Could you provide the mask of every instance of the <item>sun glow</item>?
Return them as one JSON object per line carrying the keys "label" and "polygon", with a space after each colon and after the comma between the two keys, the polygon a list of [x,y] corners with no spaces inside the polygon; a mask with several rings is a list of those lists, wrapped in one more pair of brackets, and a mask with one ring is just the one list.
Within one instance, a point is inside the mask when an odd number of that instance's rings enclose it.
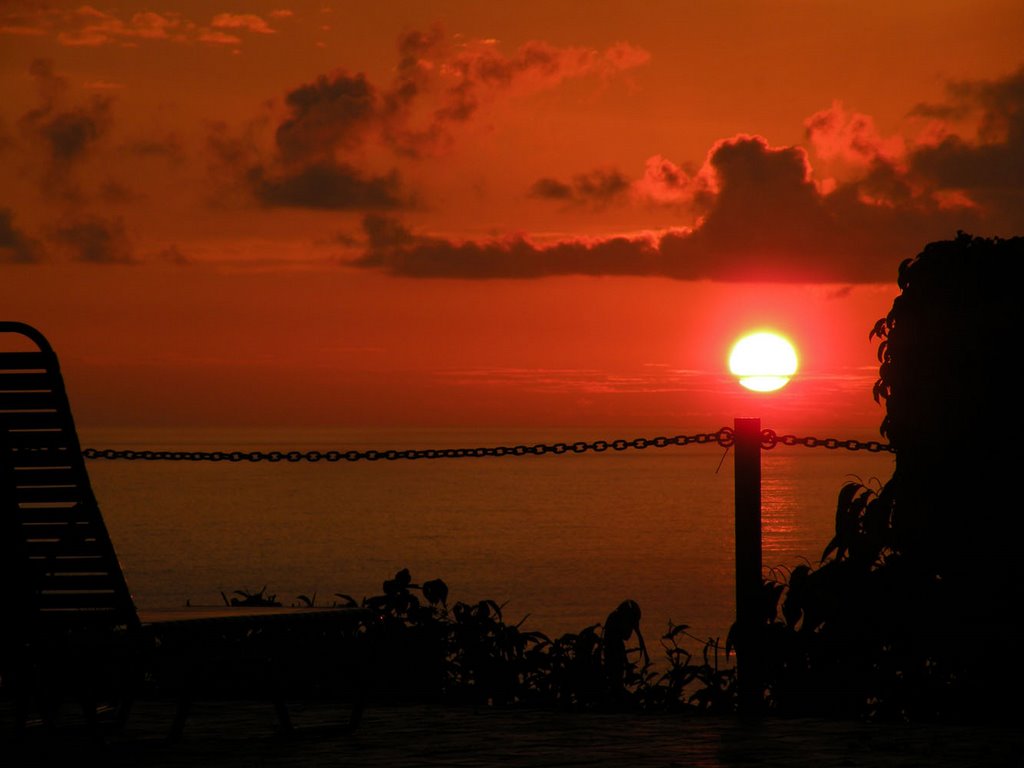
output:
{"label": "sun glow", "polygon": [[777,390],[786,385],[798,368],[797,354],[793,346],[787,339],[773,332],[762,331],[743,336],[733,347],[729,356],[729,368],[731,373],[739,378],[739,383],[747,389],[760,392],[769,392]]}

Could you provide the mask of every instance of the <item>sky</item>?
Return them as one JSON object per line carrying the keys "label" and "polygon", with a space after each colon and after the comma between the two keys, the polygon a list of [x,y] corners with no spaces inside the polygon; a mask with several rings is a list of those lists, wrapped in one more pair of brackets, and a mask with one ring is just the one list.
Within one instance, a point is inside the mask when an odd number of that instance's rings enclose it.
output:
{"label": "sky", "polygon": [[[651,433],[714,431],[737,416],[758,415],[777,431],[852,430],[876,435],[884,411],[870,396],[878,365],[869,331],[897,297],[897,267],[930,242],[967,233],[1005,237],[1024,233],[1024,10],[1019,0],[908,1],[750,0],[611,2],[208,2],[25,3],[0,0],[0,317],[34,323],[57,348],[79,425],[161,427],[489,427],[642,428]],[[798,346],[802,369],[782,393],[755,396],[740,389],[725,370],[729,346],[744,330],[781,330]]]}

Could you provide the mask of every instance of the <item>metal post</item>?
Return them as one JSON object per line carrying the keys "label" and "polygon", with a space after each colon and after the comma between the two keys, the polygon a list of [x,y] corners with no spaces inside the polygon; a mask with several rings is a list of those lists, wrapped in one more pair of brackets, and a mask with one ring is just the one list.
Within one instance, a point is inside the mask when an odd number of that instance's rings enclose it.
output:
{"label": "metal post", "polygon": [[761,487],[761,423],[759,418],[737,417],[734,422],[735,446],[734,466],[735,476],[735,521],[736,619],[735,645],[737,653],[737,680],[741,713],[756,714],[760,709],[763,696],[762,649],[757,637],[761,614],[762,568]]}

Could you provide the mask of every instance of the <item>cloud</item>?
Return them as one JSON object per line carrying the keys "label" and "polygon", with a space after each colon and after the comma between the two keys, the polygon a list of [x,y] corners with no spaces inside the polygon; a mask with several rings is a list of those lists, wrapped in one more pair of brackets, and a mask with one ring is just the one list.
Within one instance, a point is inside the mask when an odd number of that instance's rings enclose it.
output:
{"label": "cloud", "polygon": [[593,75],[604,76],[645,63],[650,56],[640,49],[622,43],[603,51],[587,48],[559,48],[540,41],[530,41],[510,55],[502,54],[494,40],[456,41],[446,36],[440,25],[426,30],[414,30],[402,35],[397,42],[398,63],[391,83],[373,85],[362,73],[322,75],[314,82],[295,89],[285,97],[290,114],[279,131],[278,145],[286,155],[301,146],[307,151],[318,143],[325,148],[351,147],[371,136],[400,156],[414,158],[446,152],[453,144],[452,127],[472,121],[482,107],[504,96],[552,88],[566,79]]}
{"label": "cloud", "polygon": [[598,169],[575,175],[567,182],[547,176],[540,178],[529,187],[528,196],[540,199],[586,205],[599,208],[615,203],[627,203],[636,202],[647,206],[688,207],[701,211],[710,184],[707,166],[696,173],[689,173],[683,168],[661,155],[653,155],[646,161],[642,175],[634,180],[617,169]]}
{"label": "cloud", "polygon": [[571,185],[549,177],[544,177],[539,179],[531,185],[529,192],[529,196],[550,200],[569,201],[573,200],[574,195],[574,191]]}
{"label": "cloud", "polygon": [[392,217],[369,215],[363,221],[369,244],[365,253],[351,264],[358,267],[376,269],[395,275],[429,278],[459,278],[478,279],[525,278],[572,274],[638,274],[639,260],[643,258],[654,259],[657,255],[652,243],[641,239],[617,238],[589,241],[569,241],[542,248],[519,236],[482,242],[469,241],[457,243],[445,239],[413,234]]}
{"label": "cloud", "polygon": [[49,33],[50,25],[46,23],[39,11],[26,11],[15,9],[9,9],[0,14],[0,35],[12,35],[30,37],[43,36]]}
{"label": "cloud", "polygon": [[222,131],[211,139],[223,163],[236,168],[251,194],[260,204],[270,207],[295,207],[328,210],[387,210],[406,206],[397,170],[381,174],[366,171],[341,158],[362,145],[380,118],[380,99],[376,90],[363,75],[339,72],[329,76],[324,75],[287,93],[285,99],[287,114],[274,131],[274,157],[269,161],[260,160],[240,142],[227,140]]}
{"label": "cloud", "polygon": [[26,113],[18,120],[22,133],[45,150],[48,169],[44,184],[46,191],[67,191],[66,186],[73,168],[84,160],[91,150],[108,131],[111,123],[112,101],[109,96],[95,95],[80,104],[67,108],[60,108],[67,85],[64,79],[55,74],[50,60],[37,59],[31,63],[29,71],[36,80],[42,104]]}
{"label": "cloud", "polygon": [[276,33],[262,17],[254,14],[243,14],[221,13],[214,16],[210,24],[212,28],[221,30],[226,29],[236,30],[240,29],[259,34],[272,34]]}
{"label": "cloud", "polygon": [[248,175],[249,186],[258,201],[264,205],[332,210],[374,210],[399,208],[406,204],[402,199],[397,171],[381,176],[366,176],[354,167],[341,163],[325,161],[308,165],[276,176],[268,176],[261,166],[251,168]]}
{"label": "cloud", "polygon": [[650,58],[646,51],[622,42],[602,52],[592,48],[574,47],[558,48],[542,41],[529,41],[511,55],[502,54],[492,41],[475,41],[458,47],[452,54],[433,64],[429,70],[437,72],[442,82],[449,83],[444,92],[444,99],[436,114],[439,119],[462,121],[472,116],[489,92],[516,90],[532,91],[552,88],[566,79],[595,75],[605,76],[647,63]]}
{"label": "cloud", "polygon": [[76,261],[94,264],[127,264],[135,261],[121,218],[109,219],[93,216],[88,216],[61,222],[53,229],[52,240]]}
{"label": "cloud", "polygon": [[709,184],[706,171],[691,175],[683,168],[659,154],[649,157],[645,164],[644,172],[641,178],[632,183],[633,193],[636,199],[651,204],[673,206],[698,204],[702,196],[707,193]]}
{"label": "cloud", "polygon": [[[949,215],[930,199],[910,194],[894,195],[902,180],[887,173],[884,165],[856,182],[843,185],[826,195],[814,184],[807,152],[801,147],[773,147],[760,136],[741,135],[715,143],[700,174],[707,189],[701,194],[707,211],[694,228],[678,227],[647,234],[601,238],[573,238],[542,246],[521,235],[482,241],[457,241],[411,232],[393,218],[376,216],[364,219],[368,247],[352,265],[403,276],[476,279],[533,278],[554,275],[617,275],[660,276],[686,280],[846,283],[891,282],[901,260],[917,252],[926,240],[951,236],[956,230]],[[551,182],[546,193],[555,197],[561,188]],[[868,202],[865,189],[875,190],[878,198]],[[977,223],[975,219],[959,216],[957,222]]]}
{"label": "cloud", "polygon": [[[285,92],[271,153],[260,152],[254,144],[246,148],[243,141],[229,139],[221,128],[211,135],[210,146],[220,168],[230,168],[249,194],[262,205],[332,210],[382,211],[410,206],[413,196],[402,188],[402,176],[387,164],[389,154],[397,161],[437,154],[455,145],[451,127],[471,121],[482,105],[500,95],[551,87],[570,77],[605,76],[645,62],[647,53],[622,43],[603,51],[581,48],[558,48],[538,41],[527,43],[512,55],[502,54],[493,41],[460,41],[447,37],[439,26],[425,31],[414,30],[401,36],[397,44],[398,60],[392,82],[376,85],[363,73],[340,71],[320,75]],[[601,204],[627,192],[629,180],[616,171],[600,170],[576,176],[571,184],[574,198],[592,204]],[[243,28],[241,16],[224,17],[221,29]],[[375,157],[376,167],[367,167],[366,157]]]}
{"label": "cloud", "polygon": [[910,153],[909,164],[912,171],[942,189],[961,191],[970,197],[1007,215],[1024,203],[1024,66],[1002,79],[952,82],[947,87],[947,102],[939,105],[920,104],[911,114],[934,117],[942,117],[954,122],[974,118],[977,124],[976,136],[966,138],[950,131],[937,143],[916,148]]}
{"label": "cloud", "polygon": [[[890,280],[897,264],[930,240],[951,237],[958,229],[1008,237],[1024,227],[1024,68],[1003,78],[949,83],[944,103],[916,105],[909,116],[930,121],[914,136],[911,132],[922,124],[911,121],[907,135],[882,136],[871,116],[847,109],[839,100],[805,120],[807,146],[773,147],[762,137],[740,135],[715,143],[699,171],[688,171],[660,155],[649,157],[641,176],[630,182],[631,195],[608,199],[623,204],[662,205],[681,214],[676,227],[653,233],[654,257],[648,238],[626,238],[634,252],[628,263],[609,265],[600,259],[554,264],[577,241],[567,240],[563,248],[535,246],[531,259],[545,262],[530,269],[491,267],[496,274],[623,274],[656,274],[684,279],[743,280],[803,280],[819,282],[869,282]],[[531,196],[560,202],[578,202],[581,196],[573,182],[544,176],[531,187]],[[397,271],[430,272],[408,266],[415,249],[407,245],[400,260],[393,254],[374,253],[377,262]],[[452,242],[453,263],[460,263],[470,247]],[[441,262],[441,243],[433,242],[430,250],[433,263]],[[477,244],[496,259],[499,242]],[[599,245],[590,239],[585,246],[592,251]]]}
{"label": "cloud", "polygon": [[[651,57],[645,50],[621,42],[604,50],[580,47],[556,47],[542,41],[528,41],[512,54],[501,53],[495,40],[473,40],[455,43],[446,39],[439,27],[428,32],[413,32],[399,40],[400,60],[397,78],[386,99],[390,107],[387,137],[397,152],[414,157],[445,151],[452,143],[451,128],[471,121],[482,108],[498,99],[554,88],[567,79],[591,76],[606,77],[647,63]],[[410,106],[415,98],[430,98],[429,120],[412,121]]]}
{"label": "cloud", "polygon": [[[185,44],[197,41],[214,44],[237,45],[244,41],[238,33],[272,36],[276,32],[262,16],[249,13],[218,13],[206,24],[198,23],[177,12],[140,11],[130,14],[99,9],[89,4],[67,7],[39,4],[38,8],[0,11],[0,35],[18,35],[51,36],[63,47],[97,47],[109,45],[135,46],[153,41]],[[267,14],[273,19],[284,19],[293,15],[291,11],[281,10]]]}
{"label": "cloud", "polygon": [[200,31],[198,38],[200,42],[216,45],[235,46],[241,44],[242,39],[236,35],[231,34],[218,30],[213,30],[205,29]]}
{"label": "cloud", "polygon": [[[956,230],[933,202],[907,195],[893,196],[891,189],[900,189],[899,180],[890,175],[891,168],[883,165],[860,181],[843,185],[824,195],[813,182],[810,161],[803,147],[771,147],[763,137],[743,135],[718,142],[709,153],[708,164],[714,177],[707,213],[691,233],[666,235],[660,242],[661,252],[675,268],[673,276],[731,281],[828,282],[882,282],[891,280],[900,260],[916,252],[925,240],[950,235]],[[875,190],[877,198],[869,199],[865,189]],[[882,190],[891,193],[882,200]]]}
{"label": "cloud", "polygon": [[276,146],[282,160],[286,163],[300,163],[308,160],[319,161],[332,157],[339,151],[353,148],[362,143],[368,130],[378,119],[378,99],[375,89],[362,74],[352,75],[338,73],[332,76],[321,75],[312,83],[303,85],[289,92],[284,99],[289,115],[277,128],[275,136]]}
{"label": "cloud", "polygon": [[558,200],[580,204],[587,204],[601,207],[625,195],[631,187],[630,179],[616,169],[598,169],[587,173],[575,175],[569,184],[550,178],[541,178],[532,185],[529,192],[530,196],[553,200]]}
{"label": "cloud", "polygon": [[871,116],[855,112],[848,112],[838,99],[828,109],[817,112],[804,121],[805,132],[814,155],[816,174],[831,186],[840,181],[849,181],[864,177],[879,165],[902,167],[905,161],[906,143],[901,136],[882,137],[878,131]]}
{"label": "cloud", "polygon": [[52,162],[65,168],[78,161],[85,156],[90,146],[95,144],[106,131],[110,122],[110,100],[101,98],[94,98],[87,103],[62,112],[46,111],[28,113],[24,122],[33,132],[47,144]]}
{"label": "cloud", "polygon": [[0,208],[0,263],[34,263],[41,260],[42,248],[39,242],[29,237],[16,227],[13,222],[13,212],[8,208]]}
{"label": "cloud", "polygon": [[57,39],[60,44],[73,47],[84,46],[95,47],[119,42],[123,43],[140,40],[170,40],[179,30],[187,28],[176,14],[162,14],[150,11],[136,13],[124,19],[114,14],[101,11],[89,5],[82,5],[73,11],[67,12],[59,17],[50,16],[50,21],[58,28]]}

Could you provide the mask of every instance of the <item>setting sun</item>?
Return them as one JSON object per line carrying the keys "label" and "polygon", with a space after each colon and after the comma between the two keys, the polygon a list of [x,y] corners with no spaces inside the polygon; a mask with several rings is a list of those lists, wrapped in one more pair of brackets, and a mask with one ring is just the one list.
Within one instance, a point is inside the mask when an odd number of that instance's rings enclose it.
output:
{"label": "setting sun", "polygon": [[743,337],[733,347],[729,356],[729,368],[731,373],[739,378],[740,384],[750,390],[761,392],[775,391],[786,385],[792,375],[796,372],[798,363],[795,349],[787,339],[773,332],[756,332]]}

